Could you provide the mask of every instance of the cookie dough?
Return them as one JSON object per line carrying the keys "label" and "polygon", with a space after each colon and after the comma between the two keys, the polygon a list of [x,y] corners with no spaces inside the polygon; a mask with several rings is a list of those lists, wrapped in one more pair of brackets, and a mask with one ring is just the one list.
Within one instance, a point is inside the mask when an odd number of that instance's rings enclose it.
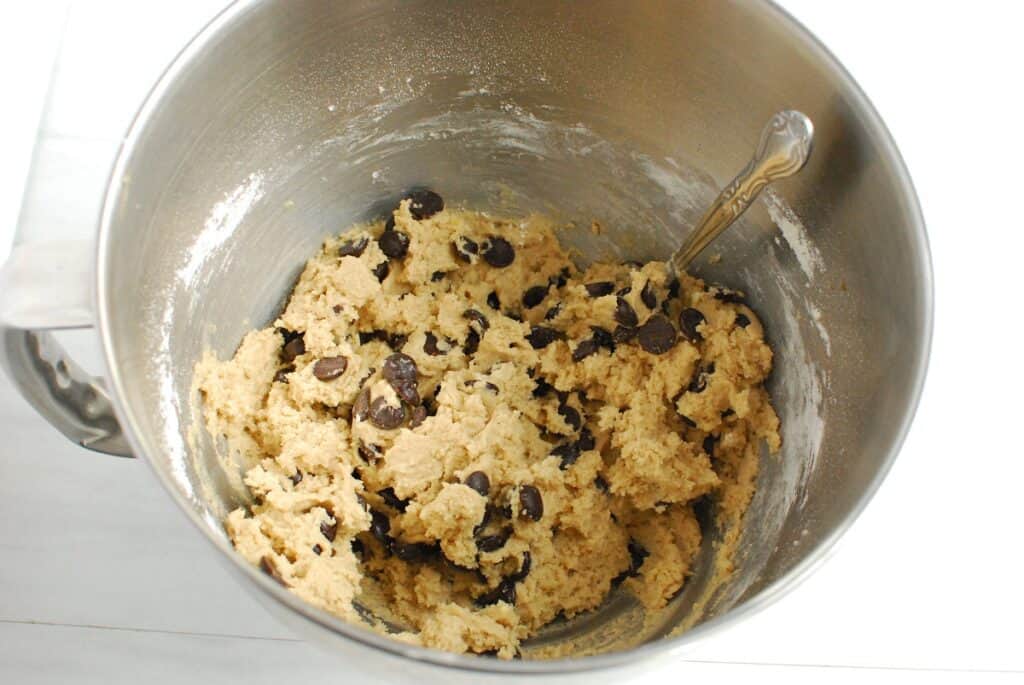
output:
{"label": "cookie dough", "polygon": [[402,202],[387,220],[354,228],[326,244],[308,263],[283,313],[271,327],[248,333],[230,361],[207,354],[194,371],[210,433],[224,438],[233,456],[249,466],[245,479],[254,501],[228,515],[225,528],[239,553],[307,601],[347,619],[369,623],[399,639],[446,650],[513,657],[522,641],[561,614],[568,618],[596,607],[621,583],[651,610],[662,607],[681,589],[702,538],[693,504],[710,496],[737,520],[751,499],[760,443],[779,449],[778,420],[763,385],[773,360],[759,321],[742,296],[685,275],[670,280],[664,264],[596,264],[579,271],[543,217],[510,220],[445,208],[438,194],[421,190]]}

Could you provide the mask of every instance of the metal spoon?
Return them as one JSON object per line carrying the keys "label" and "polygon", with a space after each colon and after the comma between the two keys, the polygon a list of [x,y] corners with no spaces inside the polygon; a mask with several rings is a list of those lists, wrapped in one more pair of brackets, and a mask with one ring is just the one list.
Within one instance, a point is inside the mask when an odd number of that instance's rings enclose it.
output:
{"label": "metal spoon", "polygon": [[669,260],[669,270],[675,273],[682,273],[693,259],[721,233],[745,212],[765,187],[773,181],[794,175],[804,166],[810,154],[813,136],[813,124],[807,116],[795,110],[786,110],[774,114],[763,129],[759,143],[752,159],[730,184],[721,192],[692,231]]}

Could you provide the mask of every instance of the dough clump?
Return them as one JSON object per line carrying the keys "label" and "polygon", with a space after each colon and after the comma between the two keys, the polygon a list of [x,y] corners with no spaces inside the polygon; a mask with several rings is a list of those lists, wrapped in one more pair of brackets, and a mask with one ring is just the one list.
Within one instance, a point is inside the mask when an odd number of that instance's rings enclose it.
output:
{"label": "dough clump", "polygon": [[521,642],[554,619],[595,609],[621,583],[651,609],[661,608],[681,589],[702,539],[693,503],[709,497],[738,521],[753,494],[761,442],[778,451],[779,423],[763,384],[773,361],[759,321],[742,296],[686,275],[670,280],[664,264],[596,264],[578,271],[542,216],[508,221],[477,212],[446,210],[439,195],[422,191],[403,201],[388,220],[356,227],[325,245],[307,264],[283,312],[271,327],[247,333],[232,360],[207,354],[195,369],[208,429],[244,464],[253,503],[230,513],[224,525],[238,552],[305,600],[352,621],[367,622],[403,641],[453,651],[514,657]]}

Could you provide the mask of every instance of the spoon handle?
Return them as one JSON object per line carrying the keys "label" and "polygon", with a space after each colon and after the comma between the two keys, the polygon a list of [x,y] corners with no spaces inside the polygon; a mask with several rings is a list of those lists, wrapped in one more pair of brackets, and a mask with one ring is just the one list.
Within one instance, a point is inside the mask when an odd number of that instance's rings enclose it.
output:
{"label": "spoon handle", "polygon": [[682,273],[692,260],[747,209],[767,185],[773,181],[793,175],[803,167],[809,157],[813,135],[813,125],[810,119],[799,111],[787,110],[774,114],[763,129],[755,154],[738,176],[723,190],[705,213],[695,229],[690,233],[670,259],[670,268],[676,273]]}

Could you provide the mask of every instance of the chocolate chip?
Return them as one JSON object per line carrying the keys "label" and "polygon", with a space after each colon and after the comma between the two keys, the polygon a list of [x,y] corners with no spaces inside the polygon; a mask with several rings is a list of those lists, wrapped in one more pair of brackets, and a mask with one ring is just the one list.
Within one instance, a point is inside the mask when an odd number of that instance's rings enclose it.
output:
{"label": "chocolate chip", "polygon": [[463,348],[464,354],[468,356],[475,354],[479,347],[480,341],[480,334],[475,330],[471,329],[468,333]]}
{"label": "chocolate chip", "polygon": [[423,349],[425,353],[431,356],[437,356],[446,354],[438,348],[438,339],[433,333],[429,331],[425,333],[425,339]]}
{"label": "chocolate chip", "polygon": [[598,347],[607,349],[611,352],[614,352],[616,347],[612,333],[601,327],[597,326],[590,326],[593,336],[593,340],[597,345]]}
{"label": "chocolate chip", "polygon": [[565,287],[571,274],[569,267],[563,267],[557,275],[549,278],[549,282],[560,289]]}
{"label": "chocolate chip", "polygon": [[416,381],[401,381],[393,384],[393,388],[401,400],[414,407],[421,405],[421,399],[418,391],[418,387]]}
{"label": "chocolate chip", "polygon": [[583,427],[578,440],[577,445],[581,451],[587,451],[595,449],[596,445],[596,441],[592,433],[589,428]]}
{"label": "chocolate chip", "polygon": [[618,325],[612,334],[613,342],[620,344],[626,343],[634,339],[637,334],[637,329],[633,327]]}
{"label": "chocolate chip", "polygon": [[431,281],[436,283],[444,279],[446,272],[442,271],[436,271],[431,274]]}
{"label": "chocolate chip", "polygon": [[500,268],[507,267],[514,261],[515,255],[515,251],[513,247],[506,239],[499,237],[491,237],[482,254],[485,261],[493,267]]}
{"label": "chocolate chip", "polygon": [[435,192],[426,189],[414,190],[407,196],[410,201],[409,208],[410,213],[414,219],[419,220],[426,219],[431,217],[444,209],[445,204],[443,198]]}
{"label": "chocolate chip", "polygon": [[552,450],[551,455],[560,458],[560,467],[563,471],[576,462],[580,455],[580,447],[576,441],[571,443],[563,443]]}
{"label": "chocolate chip", "polygon": [[[317,544],[316,544],[312,546],[312,551],[317,555],[321,555],[322,551],[322,549],[321,545]],[[355,540],[353,540],[353,542],[358,542]]]}
{"label": "chocolate chip", "polygon": [[388,487],[381,490],[377,493],[384,501],[387,505],[400,512],[405,512],[409,502],[409,500],[404,500],[398,497],[393,487]]}
{"label": "chocolate chip", "polygon": [[638,337],[641,347],[650,354],[659,355],[666,353],[675,346],[677,335],[676,330],[665,316],[659,313],[651,316],[638,330]]}
{"label": "chocolate chip", "polygon": [[393,213],[388,216],[385,222],[384,227],[384,232],[394,230],[396,224],[395,219]]}
{"label": "chocolate chip", "polygon": [[640,323],[635,310],[621,295],[617,297],[616,308],[614,314],[614,318],[617,323],[626,327],[634,328]]}
{"label": "chocolate chip", "polygon": [[376,276],[379,282],[383,282],[389,274],[390,270],[389,263],[385,261],[379,264],[372,269],[372,273]]}
{"label": "chocolate chip", "polygon": [[519,488],[519,494],[520,516],[524,516],[535,521],[541,520],[543,513],[543,501],[539,491],[534,485],[524,484]]}
{"label": "chocolate chip", "polygon": [[533,326],[530,333],[525,337],[534,349],[542,349],[546,347],[555,340],[560,337],[560,333],[556,330],[548,327],[540,326]]}
{"label": "chocolate chip", "polygon": [[486,497],[488,495],[490,487],[490,482],[488,477],[483,471],[474,471],[467,476],[464,482],[469,487],[477,492],[482,496]]}
{"label": "chocolate chip", "polygon": [[523,560],[518,571],[508,577],[508,579],[515,583],[521,582],[523,580],[529,575],[532,565],[532,559],[529,551],[524,551]]}
{"label": "chocolate chip", "polygon": [[500,300],[496,292],[493,291],[487,296],[486,301],[489,307],[494,310],[500,310],[501,306]]}
{"label": "chocolate chip", "polygon": [[491,382],[485,382],[485,389],[486,389],[494,394],[499,394],[500,390],[498,386]]}
{"label": "chocolate chip", "polygon": [[714,364],[712,363],[699,371],[688,387],[688,391],[692,393],[702,393],[706,388],[708,375],[709,376],[715,372]]}
{"label": "chocolate chip", "polygon": [[616,295],[620,297],[624,297],[630,293],[632,289],[631,286],[626,286],[617,291]]}
{"label": "chocolate chip", "polygon": [[467,263],[471,263],[474,255],[478,254],[479,250],[479,245],[473,240],[465,236],[459,236],[453,247],[458,258]]}
{"label": "chocolate chip", "polygon": [[573,362],[578,362],[596,353],[599,348],[597,341],[591,338],[581,341],[573,352],[572,356]]}
{"label": "chocolate chip", "polygon": [[284,587],[289,587],[277,569],[271,557],[267,556],[263,556],[260,561],[260,569],[277,582]]}
{"label": "chocolate chip", "polygon": [[602,492],[608,492],[609,487],[607,481],[601,476],[599,475],[595,477],[594,484],[597,489]]}
{"label": "chocolate chip", "polygon": [[669,298],[675,299],[674,298],[678,297],[680,290],[681,283],[678,278],[673,278],[668,285],[668,292]]}
{"label": "chocolate chip", "polygon": [[522,298],[522,303],[525,308],[531,309],[539,305],[547,295],[548,291],[548,286],[544,285],[536,285],[538,286],[533,286],[526,290]]}
{"label": "chocolate chip", "polygon": [[418,370],[415,361],[407,355],[402,353],[393,353],[384,360],[382,368],[382,376],[394,387],[402,383],[415,382],[418,377]]}
{"label": "chocolate chip", "polygon": [[657,308],[657,297],[650,281],[647,281],[641,292],[641,300],[649,310],[653,310]]}
{"label": "chocolate chip", "polygon": [[602,281],[585,284],[585,288],[589,296],[593,298],[601,297],[611,294],[615,288],[614,283],[607,281]]}
{"label": "chocolate chip", "polygon": [[424,560],[436,555],[439,550],[435,544],[427,543],[410,543],[395,540],[392,544],[391,548],[395,555],[400,559],[407,562],[415,562]]}
{"label": "chocolate chip", "polygon": [[406,417],[406,412],[404,406],[400,405],[396,406],[389,405],[385,397],[377,397],[371,402],[369,412],[369,419],[377,427],[385,430],[389,430],[397,428],[403,423]]}
{"label": "chocolate chip", "polygon": [[516,600],[515,582],[509,579],[505,579],[494,589],[476,598],[475,603],[478,607],[483,607],[492,605],[500,601],[506,602],[509,604],[514,604]]}
{"label": "chocolate chip", "polygon": [[374,538],[383,543],[387,544],[389,540],[390,524],[389,518],[381,512],[374,510],[370,511],[371,517],[370,531]]}
{"label": "chocolate chip", "polygon": [[393,351],[398,352],[403,348],[409,337],[407,334],[397,333],[388,334],[386,342]]}
{"label": "chocolate chip", "polygon": [[628,551],[630,555],[630,559],[629,576],[636,576],[640,568],[643,564],[645,559],[649,556],[649,552],[636,540],[631,539],[627,546]]}
{"label": "chocolate chip", "polygon": [[344,257],[349,256],[356,257],[360,257],[363,253],[368,245],[369,239],[365,236],[358,239],[345,241],[339,247],[339,257]]}
{"label": "chocolate chip", "polygon": [[386,230],[381,235],[378,241],[381,251],[388,257],[392,259],[401,259],[407,254],[410,242],[409,236],[405,232],[394,230]]}
{"label": "chocolate chip", "polygon": [[486,316],[476,309],[471,308],[463,311],[463,317],[473,324],[477,324],[478,328],[481,333],[489,329],[489,321]]}
{"label": "chocolate chip", "polygon": [[297,486],[302,480],[303,476],[302,472],[297,470],[293,475],[289,477],[292,483]]}
{"label": "chocolate chip", "polygon": [[386,332],[381,330],[375,330],[373,331],[359,331],[357,335],[360,345],[364,345],[374,341],[387,341],[387,336]]}
{"label": "chocolate chip", "polygon": [[287,383],[288,379],[287,375],[295,371],[296,366],[295,368],[294,364],[290,364],[276,371],[274,378],[274,381],[277,382]]}
{"label": "chocolate chip", "polygon": [[373,444],[367,444],[360,439],[357,450],[360,456],[367,462],[374,463],[379,460],[382,455],[382,449],[380,446]]}
{"label": "chocolate chip", "polygon": [[630,556],[630,563],[629,567],[612,580],[612,586],[616,587],[622,583],[625,579],[637,576],[641,567],[649,553],[641,544],[631,538],[627,546],[627,550]]}
{"label": "chocolate chip", "polygon": [[745,328],[750,325],[751,321],[743,312],[737,312],[735,319],[735,325],[740,327]]}
{"label": "chocolate chip", "polygon": [[720,416],[724,419],[729,417],[735,414],[735,410],[730,407],[722,412]]}
{"label": "chocolate chip", "polygon": [[558,303],[548,309],[544,316],[544,320],[548,321],[552,320],[557,317],[561,310],[562,304]]}
{"label": "chocolate chip", "polygon": [[304,337],[303,333],[288,331],[282,329],[282,334],[285,338],[285,342],[281,351],[280,356],[281,361],[285,363],[289,363],[295,360],[299,356],[305,353]]}
{"label": "chocolate chip", "polygon": [[514,581],[507,579],[500,583],[497,589],[497,597],[499,601],[503,601],[509,604],[515,604],[516,600],[516,590]]}
{"label": "chocolate chip", "polygon": [[582,420],[578,411],[573,407],[567,404],[563,404],[558,407],[558,412],[563,418],[567,424],[571,426],[574,431],[578,431],[582,425]]}
{"label": "chocolate chip", "polygon": [[337,521],[328,521],[326,520],[320,523],[320,533],[330,542],[334,542],[336,535],[338,526]]}
{"label": "chocolate chip", "polygon": [[679,326],[681,334],[692,343],[700,342],[703,338],[702,334],[697,330],[698,326],[705,323],[706,320],[702,312],[694,308],[685,308],[680,312],[679,319]]}
{"label": "chocolate chip", "polygon": [[428,411],[426,407],[421,404],[420,406],[416,406],[412,411],[409,427],[412,428],[416,428],[424,422],[428,415]]}
{"label": "chocolate chip", "polygon": [[369,388],[364,387],[358,394],[352,408],[354,418],[360,421],[365,421],[368,417],[370,402],[369,400],[370,394]]}
{"label": "chocolate chip", "polygon": [[492,552],[502,548],[511,536],[514,529],[510,526],[506,526],[495,534],[481,537],[476,541],[477,547],[481,552]]}
{"label": "chocolate chip", "polygon": [[341,376],[347,368],[348,361],[346,357],[342,356],[335,356],[320,359],[314,364],[313,373],[318,380],[327,381],[335,379]]}
{"label": "chocolate chip", "polygon": [[507,519],[511,519],[513,514],[511,504],[507,504],[500,507],[496,507],[495,510],[497,513]]}
{"label": "chocolate chip", "polygon": [[704,439],[702,445],[703,450],[709,457],[714,458],[714,448],[716,440],[715,440],[714,436],[709,434]]}
{"label": "chocolate chip", "polygon": [[536,386],[532,393],[533,398],[541,398],[547,395],[554,387],[542,378],[537,380],[536,381]]}

